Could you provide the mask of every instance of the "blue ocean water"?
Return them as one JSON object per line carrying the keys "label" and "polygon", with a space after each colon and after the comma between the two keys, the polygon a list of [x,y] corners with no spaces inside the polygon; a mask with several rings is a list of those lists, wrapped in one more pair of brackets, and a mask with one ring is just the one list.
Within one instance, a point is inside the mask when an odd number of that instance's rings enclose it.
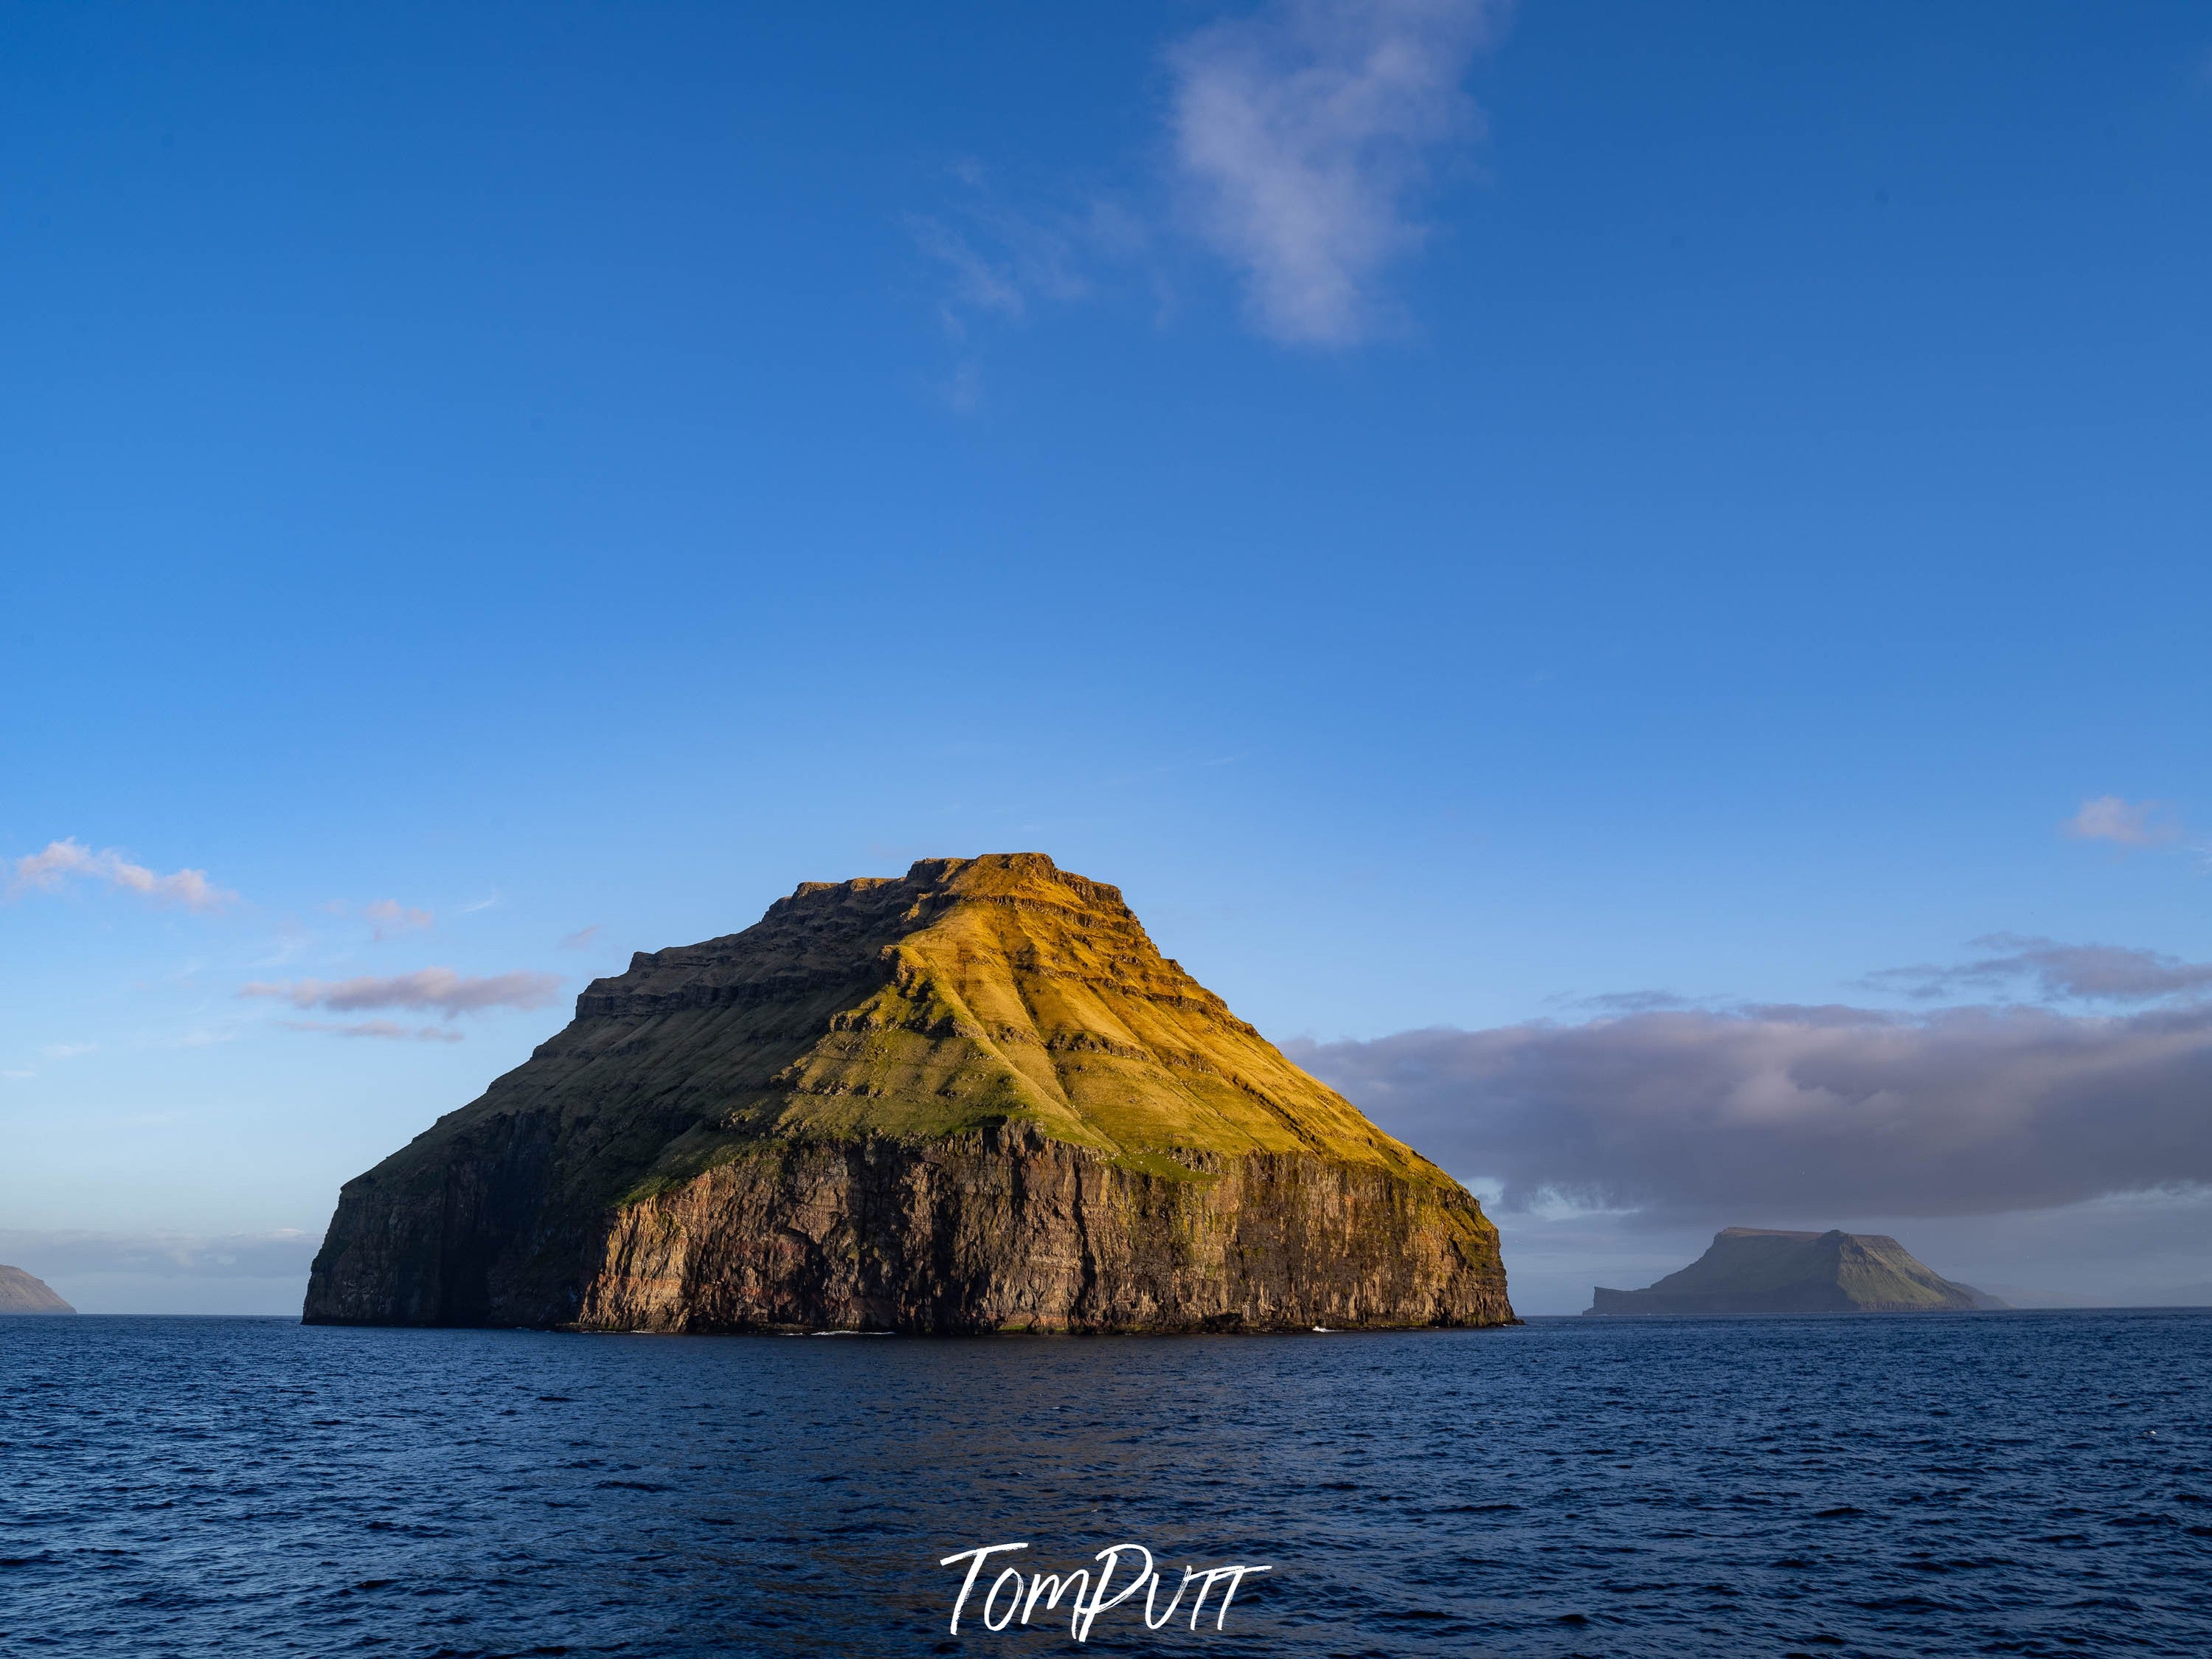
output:
{"label": "blue ocean water", "polygon": [[1073,1568],[1110,1542],[1145,1543],[1179,1577],[1183,1564],[1270,1564],[1240,1589],[1224,1626],[1146,1632],[1134,1601],[1101,1615],[1088,1645],[1102,1651],[1335,1656],[2212,1654],[2212,1312],[2128,1312],[1741,1320],[1551,1321],[1490,1332],[1158,1339],[672,1338],[306,1328],[274,1319],[0,1319],[0,1651],[10,1655],[977,1655],[1076,1651],[1065,1618],[946,1633],[959,1574],[935,1565],[954,1551],[1022,1539],[1038,1565]]}

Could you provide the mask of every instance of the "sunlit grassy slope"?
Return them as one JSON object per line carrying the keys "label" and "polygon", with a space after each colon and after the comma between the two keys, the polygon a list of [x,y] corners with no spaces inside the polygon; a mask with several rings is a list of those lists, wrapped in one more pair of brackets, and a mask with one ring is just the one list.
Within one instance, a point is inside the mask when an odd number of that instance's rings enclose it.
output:
{"label": "sunlit grassy slope", "polygon": [[1449,1176],[1370,1123],[1350,1103],[1300,1070],[1153,945],[1115,888],[1062,872],[1041,853],[921,860],[903,878],[805,884],[744,932],[635,958],[628,973],[596,981],[579,998],[577,1019],[470,1107],[447,1117],[392,1163],[436,1156],[440,1142],[499,1112],[539,1115],[583,1184],[635,1196],[770,1142],[878,1135],[921,1139],[1014,1123],[1153,1174],[1206,1178],[1199,1155],[1303,1152],[1447,1186]]}

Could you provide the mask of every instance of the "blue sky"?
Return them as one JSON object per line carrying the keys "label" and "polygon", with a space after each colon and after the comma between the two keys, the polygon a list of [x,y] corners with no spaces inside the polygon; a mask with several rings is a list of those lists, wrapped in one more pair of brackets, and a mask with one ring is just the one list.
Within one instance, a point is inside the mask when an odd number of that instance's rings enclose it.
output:
{"label": "blue sky", "polygon": [[[899,871],[915,856],[1032,848],[1124,889],[1161,944],[1271,1036],[1331,1045],[1615,1018],[1607,994],[1667,993],[1726,1037],[1744,1006],[2037,1006],[2069,1020],[2194,1018],[2188,975],[2108,997],[1987,936],[2206,960],[2206,490],[2212,18],[2187,7],[1400,3],[889,9],[16,7],[0,64],[0,1244],[104,1306],[283,1304],[294,1270],[240,1275],[273,1234],[319,1235],[338,1185],[527,1054],[583,982],[644,950],[736,929],[799,881]],[[1584,1193],[1577,1218],[1521,1222],[1530,1259],[1557,1224],[1556,1297],[1692,1239],[1713,1217]],[[1972,1212],[1912,1211],[1996,1271],[2051,1194],[2032,1181]],[[2160,1038],[2156,1109],[2203,1126],[2206,1044]],[[330,1010],[243,989],[406,979],[418,1006]],[[2212,1278],[2212,1261],[2148,1258],[2118,1231],[2100,1285]],[[1481,1181],[1492,1103],[1468,1096],[1454,1170]],[[1920,996],[1881,969],[2021,959]],[[452,1013],[440,968],[502,1004]],[[224,898],[139,882],[197,870]],[[2202,1197],[2189,1168],[2143,1215]]]}

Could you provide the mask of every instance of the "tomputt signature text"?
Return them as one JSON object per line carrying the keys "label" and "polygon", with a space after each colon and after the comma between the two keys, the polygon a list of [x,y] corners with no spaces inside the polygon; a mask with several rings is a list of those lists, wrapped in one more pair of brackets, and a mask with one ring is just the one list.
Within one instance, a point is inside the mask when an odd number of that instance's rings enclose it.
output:
{"label": "tomputt signature text", "polygon": [[[1164,1612],[1155,1606],[1164,1583],[1147,1547],[1126,1542],[1097,1552],[1096,1582],[1088,1568],[1061,1574],[1039,1571],[1026,1577],[1012,1565],[1001,1566],[975,1609],[986,1630],[1000,1632],[1014,1623],[1028,1626],[1040,1607],[1054,1615],[1066,1596],[1073,1640],[1085,1643],[1098,1615],[1144,1593],[1141,1613],[1149,1630],[1161,1630],[1176,1616],[1184,1595],[1195,1581],[1198,1592],[1189,1608],[1188,1628],[1195,1632],[1210,1596],[1219,1588],[1214,1605],[1215,1630],[1223,1630],[1233,1595],[1245,1577],[1273,1571],[1268,1565],[1233,1565],[1206,1568],[1187,1567]],[[961,1618],[990,1557],[1030,1547],[1027,1542],[1008,1542],[964,1551],[941,1559],[940,1566],[968,1564],[948,1628],[957,1635]],[[1117,1590],[1109,1590],[1128,1556],[1140,1557],[1142,1564]]]}

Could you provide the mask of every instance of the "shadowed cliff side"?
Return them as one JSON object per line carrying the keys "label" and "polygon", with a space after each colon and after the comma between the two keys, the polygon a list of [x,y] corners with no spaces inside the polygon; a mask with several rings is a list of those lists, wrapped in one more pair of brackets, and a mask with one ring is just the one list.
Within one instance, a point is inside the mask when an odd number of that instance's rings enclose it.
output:
{"label": "shadowed cliff side", "polygon": [[605,1328],[1152,1329],[1494,1324],[1512,1320],[1493,1227],[1465,1189],[1288,1060],[1153,945],[1117,892],[1028,854],[918,862],[904,878],[804,884],[744,933],[647,956],[579,996],[576,1019],[518,1069],[344,1189],[307,1292],[310,1322],[542,1325]]}

